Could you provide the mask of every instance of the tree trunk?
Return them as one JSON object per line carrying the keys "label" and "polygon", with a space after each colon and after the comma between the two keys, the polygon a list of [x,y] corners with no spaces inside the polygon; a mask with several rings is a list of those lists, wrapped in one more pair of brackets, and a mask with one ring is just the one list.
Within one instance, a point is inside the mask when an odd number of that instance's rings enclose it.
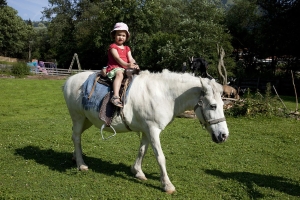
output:
{"label": "tree trunk", "polygon": [[[227,84],[227,73],[224,63],[224,59],[223,61],[225,54],[225,52],[222,46],[219,49],[219,45],[217,45],[217,49],[219,58],[218,69],[219,76],[221,80],[220,81],[223,85]],[[223,73],[224,71],[224,75]]]}

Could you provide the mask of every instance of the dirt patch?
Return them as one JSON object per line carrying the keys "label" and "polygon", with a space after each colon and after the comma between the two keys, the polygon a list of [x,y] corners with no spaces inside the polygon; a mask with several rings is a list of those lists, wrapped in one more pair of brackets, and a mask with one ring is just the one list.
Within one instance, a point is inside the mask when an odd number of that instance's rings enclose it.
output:
{"label": "dirt patch", "polygon": [[193,110],[187,110],[189,111],[185,111],[185,112],[180,114],[178,117],[181,118],[196,118],[196,116]]}

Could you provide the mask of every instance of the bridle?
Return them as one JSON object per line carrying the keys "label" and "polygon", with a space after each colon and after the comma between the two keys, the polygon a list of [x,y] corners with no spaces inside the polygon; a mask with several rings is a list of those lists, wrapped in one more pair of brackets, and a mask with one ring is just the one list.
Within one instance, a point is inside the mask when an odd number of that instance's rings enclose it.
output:
{"label": "bridle", "polygon": [[201,95],[199,101],[197,103],[194,107],[194,112],[196,112],[196,109],[200,108],[201,113],[202,117],[203,115],[204,123],[201,122],[199,118],[199,120],[200,124],[205,127],[208,125],[210,125],[217,124],[221,122],[226,121],[225,117],[217,119],[211,119],[209,120],[205,117],[203,109],[203,101],[204,95]]}

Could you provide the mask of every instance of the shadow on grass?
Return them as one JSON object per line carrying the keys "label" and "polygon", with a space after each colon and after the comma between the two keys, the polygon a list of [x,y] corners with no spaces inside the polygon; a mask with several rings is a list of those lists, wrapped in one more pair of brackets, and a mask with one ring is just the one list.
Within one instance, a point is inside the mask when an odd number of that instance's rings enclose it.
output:
{"label": "shadow on grass", "polygon": [[[15,149],[15,155],[21,156],[27,160],[34,160],[39,164],[50,167],[49,169],[63,173],[68,169],[73,169],[76,165],[71,159],[74,154],[67,152],[57,152],[51,149],[42,149],[36,146],[26,146],[26,147]],[[149,187],[152,187],[156,189],[160,189],[160,187],[154,186],[134,178],[129,166],[122,163],[115,164],[109,161],[106,161],[99,158],[84,156],[84,161],[90,165],[94,166],[93,171],[99,173],[111,176],[122,178],[127,180],[131,180],[135,182],[140,183]],[[159,180],[159,174],[158,176],[147,174],[146,173],[146,177],[155,180]]]}
{"label": "shadow on grass", "polygon": [[264,195],[255,189],[255,184],[256,185],[260,187],[270,188],[293,196],[300,196],[300,185],[294,181],[293,180],[277,176],[259,174],[247,172],[228,172],[230,173],[219,171],[221,170],[203,170],[208,174],[210,174],[219,177],[223,179],[228,179],[235,180],[245,185],[249,196],[251,199],[262,198],[264,197]]}

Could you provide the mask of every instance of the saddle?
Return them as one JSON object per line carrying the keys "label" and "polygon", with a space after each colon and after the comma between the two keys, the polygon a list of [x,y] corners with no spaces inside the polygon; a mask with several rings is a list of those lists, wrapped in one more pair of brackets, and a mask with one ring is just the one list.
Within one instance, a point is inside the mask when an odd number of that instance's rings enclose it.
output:
{"label": "saddle", "polygon": [[[110,126],[111,123],[114,115],[116,111],[120,112],[120,108],[115,106],[110,101],[113,95],[113,90],[112,92],[113,84],[113,80],[112,82],[109,78],[102,76],[99,71],[96,77],[94,83],[93,87],[89,95],[89,97],[91,96],[97,83],[105,85],[111,88],[110,92],[107,93],[104,98],[103,97],[101,108],[100,106],[99,118],[106,123],[106,126]],[[124,102],[126,92],[128,87],[132,81],[134,76],[139,74],[140,70],[138,69],[128,68],[130,69],[125,69],[124,73],[124,77],[122,81],[120,90],[119,94],[121,98]]]}

